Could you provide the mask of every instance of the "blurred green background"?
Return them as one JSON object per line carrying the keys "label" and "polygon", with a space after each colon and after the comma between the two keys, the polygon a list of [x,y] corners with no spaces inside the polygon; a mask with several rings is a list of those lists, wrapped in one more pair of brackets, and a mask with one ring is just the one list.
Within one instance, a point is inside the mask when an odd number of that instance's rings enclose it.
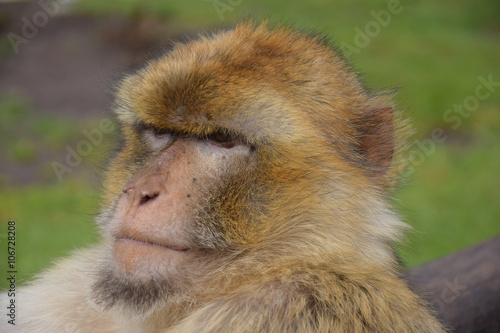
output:
{"label": "blurred green background", "polygon": [[[164,1],[114,0],[110,1],[88,0],[75,3],[59,11],[30,43],[51,33],[51,24],[61,19],[67,24],[90,18],[92,22],[113,21],[127,22],[127,28],[117,37],[111,33],[103,37],[116,42],[118,38],[141,49],[141,38],[148,41],[147,52],[136,51],[128,69],[141,62],[138,55],[151,56],[155,45],[165,45],[163,39],[168,37],[181,38],[194,32],[228,26],[240,19],[251,17],[289,23],[301,28],[323,32],[344,51],[355,68],[361,73],[368,87],[379,89],[399,88],[396,99],[412,118],[416,129],[409,156],[412,160],[407,181],[394,195],[394,201],[404,219],[415,228],[399,251],[404,262],[410,267],[424,263],[484,240],[500,233],[500,4],[497,0],[464,1],[366,1],[204,0]],[[98,210],[99,190],[98,166],[106,162],[108,149],[114,146],[114,134],[104,135],[102,144],[95,145],[78,166],[59,181],[53,169],[54,160],[64,163],[68,146],[74,148],[87,137],[81,131],[98,128],[99,121],[107,116],[104,110],[86,117],[41,111],[32,97],[21,89],[12,91],[0,73],[0,119],[0,220],[3,226],[0,231],[0,270],[6,272],[5,263],[7,220],[15,220],[17,224],[17,267],[22,284],[56,259],[97,239],[92,220]],[[19,44],[19,53],[13,52],[8,36],[9,31],[6,15],[0,17],[0,50],[1,62],[18,60],[20,66],[28,66],[37,60],[20,58],[32,44]],[[49,83],[66,84],[54,75],[43,80]],[[431,141],[432,133],[437,129],[446,139]],[[81,37],[76,35],[66,46],[70,51]],[[0,287],[6,287],[6,281],[1,280]],[[484,80],[494,82],[484,87]],[[100,44],[86,46],[98,48]]]}

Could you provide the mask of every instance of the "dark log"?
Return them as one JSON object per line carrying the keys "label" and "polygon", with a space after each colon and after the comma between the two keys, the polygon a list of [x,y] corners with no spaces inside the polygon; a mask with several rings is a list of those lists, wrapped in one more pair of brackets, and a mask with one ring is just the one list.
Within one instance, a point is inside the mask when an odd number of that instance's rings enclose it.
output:
{"label": "dark log", "polygon": [[439,313],[441,321],[453,332],[500,332],[500,235],[485,242],[465,249],[429,263],[412,269],[406,273],[405,277],[415,291],[424,296],[435,310]]}

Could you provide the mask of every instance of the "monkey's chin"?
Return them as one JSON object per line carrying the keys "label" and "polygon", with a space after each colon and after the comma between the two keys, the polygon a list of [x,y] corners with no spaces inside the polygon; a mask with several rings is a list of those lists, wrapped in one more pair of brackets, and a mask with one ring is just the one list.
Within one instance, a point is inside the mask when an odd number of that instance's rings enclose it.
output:
{"label": "monkey's chin", "polygon": [[161,275],[167,275],[180,266],[189,252],[187,249],[177,249],[144,241],[128,238],[117,238],[114,243],[113,252],[114,259],[121,272],[129,276],[141,279]]}

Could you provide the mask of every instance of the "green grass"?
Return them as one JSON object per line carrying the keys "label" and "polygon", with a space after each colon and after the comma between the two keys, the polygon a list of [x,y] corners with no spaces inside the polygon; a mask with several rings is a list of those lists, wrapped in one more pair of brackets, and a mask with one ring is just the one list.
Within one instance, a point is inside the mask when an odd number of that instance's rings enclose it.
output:
{"label": "green grass", "polygon": [[[486,239],[500,232],[500,174],[500,89],[496,90],[473,111],[455,131],[443,118],[445,111],[463,102],[466,97],[474,94],[479,83],[478,76],[486,77],[491,74],[496,82],[500,82],[500,27],[497,20],[500,5],[494,0],[439,2],[425,0],[421,1],[400,1],[403,9],[399,14],[392,15],[390,23],[349,59],[362,74],[368,86],[380,89],[401,87],[396,100],[412,117],[417,129],[415,140],[426,139],[434,128],[444,128],[450,138],[427,157],[403,188],[396,192],[396,202],[405,220],[414,227],[400,253],[409,266],[421,264]],[[299,27],[323,31],[339,44],[346,43],[352,44],[356,35],[355,27],[362,29],[373,19],[370,12],[386,10],[388,1],[299,1],[271,0],[241,1],[219,16],[213,2],[196,0],[167,1],[112,0],[108,1],[88,0],[77,3],[77,11],[92,15],[116,13],[134,18],[153,16],[168,23],[172,33],[230,25],[237,19],[249,17],[269,18],[271,22],[290,22]],[[0,189],[0,221],[15,219],[18,224],[18,267],[24,281],[56,258],[95,240],[89,212],[95,212],[97,192],[71,175],[65,182],[48,185],[35,185],[24,187],[5,186]],[[13,125],[20,122],[37,149],[40,141],[50,150],[61,151],[66,144],[81,137],[80,124],[31,117],[31,107],[14,98],[0,104],[0,137],[14,160],[20,163],[33,163],[33,151],[29,141],[19,143]],[[0,250],[4,247],[6,226],[0,232]],[[0,288],[6,283],[0,280]]]}
{"label": "green grass", "polygon": [[[93,214],[97,212],[97,206],[98,198],[97,193],[86,184],[81,182],[68,180],[60,183],[48,186],[34,185],[23,187],[3,186],[0,192],[0,201],[2,205],[0,212],[0,248],[2,249],[0,259],[0,272],[6,272],[6,253],[7,221],[12,220],[16,221],[16,248],[17,256],[16,265],[18,282],[23,283],[30,280],[34,274],[45,268],[55,259],[67,254],[72,250],[80,248],[92,242],[96,239],[92,222]],[[0,289],[7,287],[7,281],[3,279],[0,282]]]}
{"label": "green grass", "polygon": [[78,124],[73,121],[41,115],[37,115],[35,111],[28,102],[14,95],[1,95],[0,100],[0,140],[2,141],[5,155],[4,158],[20,163],[33,163],[41,152],[57,152],[73,141],[77,140],[81,135],[80,130],[86,126],[90,127],[95,126],[92,121],[90,121]]}
{"label": "green grass", "polygon": [[415,266],[445,255],[467,246],[471,245],[500,233],[500,206],[497,201],[500,196],[500,177],[496,176],[500,169],[500,148],[495,138],[486,138],[480,143],[465,147],[451,146],[439,146],[436,150],[417,171],[399,194],[401,210],[407,222],[414,226],[414,232],[410,233],[408,237],[410,241],[407,246],[403,246],[400,252],[403,258],[409,266]]}

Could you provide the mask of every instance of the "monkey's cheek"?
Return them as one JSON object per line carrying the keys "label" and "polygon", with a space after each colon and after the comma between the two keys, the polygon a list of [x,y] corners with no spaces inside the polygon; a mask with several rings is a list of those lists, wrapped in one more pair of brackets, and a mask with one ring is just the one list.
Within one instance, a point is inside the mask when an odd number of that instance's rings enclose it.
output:
{"label": "monkey's cheek", "polygon": [[123,273],[133,276],[147,275],[155,273],[165,274],[179,265],[187,254],[186,251],[181,251],[170,249],[166,247],[146,243],[128,239],[119,239],[114,242],[113,254],[116,263]]}

